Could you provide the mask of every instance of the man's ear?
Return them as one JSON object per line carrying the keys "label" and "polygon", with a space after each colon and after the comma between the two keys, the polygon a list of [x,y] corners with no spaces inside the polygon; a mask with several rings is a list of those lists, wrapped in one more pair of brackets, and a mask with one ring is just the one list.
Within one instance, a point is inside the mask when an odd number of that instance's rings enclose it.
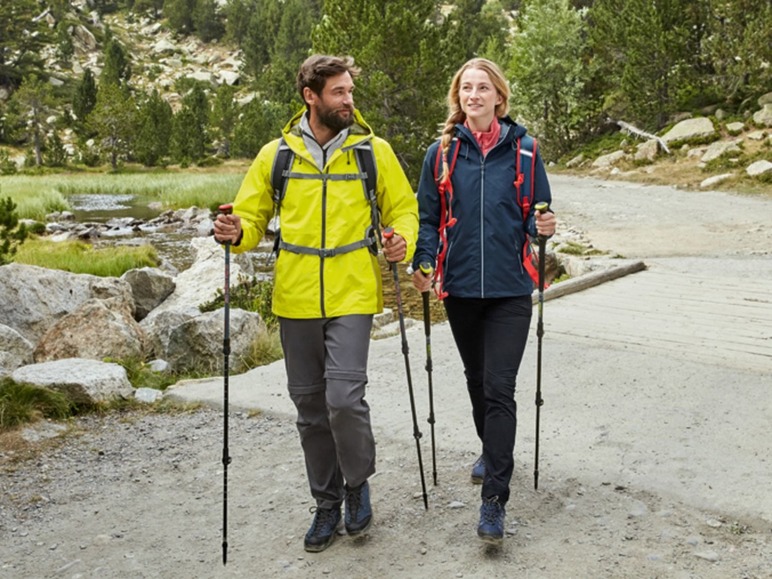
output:
{"label": "man's ear", "polygon": [[305,103],[308,105],[314,104],[318,98],[318,95],[309,87],[303,87],[303,95]]}

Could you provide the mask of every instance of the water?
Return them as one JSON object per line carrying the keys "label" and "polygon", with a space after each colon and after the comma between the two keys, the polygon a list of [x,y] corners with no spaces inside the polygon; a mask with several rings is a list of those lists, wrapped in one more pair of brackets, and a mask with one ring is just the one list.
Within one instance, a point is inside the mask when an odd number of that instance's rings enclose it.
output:
{"label": "water", "polygon": [[71,211],[79,222],[89,221],[93,222],[104,223],[114,218],[129,217],[144,220],[149,220],[158,216],[162,211],[160,207],[154,204],[149,204],[147,200],[131,194],[75,194],[67,196],[71,207]]}

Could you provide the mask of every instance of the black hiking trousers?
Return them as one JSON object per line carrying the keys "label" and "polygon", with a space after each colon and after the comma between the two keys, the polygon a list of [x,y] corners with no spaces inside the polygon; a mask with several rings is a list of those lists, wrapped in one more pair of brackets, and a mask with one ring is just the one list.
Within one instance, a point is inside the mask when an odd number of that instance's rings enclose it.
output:
{"label": "black hiking trousers", "polygon": [[509,499],[509,485],[514,467],[514,450],[516,430],[516,403],[514,398],[517,375],[526,345],[532,314],[531,295],[505,298],[468,298],[446,297],[444,303],[452,333],[463,363],[476,431],[482,443],[486,469],[481,494],[483,499],[496,497],[504,505]]}

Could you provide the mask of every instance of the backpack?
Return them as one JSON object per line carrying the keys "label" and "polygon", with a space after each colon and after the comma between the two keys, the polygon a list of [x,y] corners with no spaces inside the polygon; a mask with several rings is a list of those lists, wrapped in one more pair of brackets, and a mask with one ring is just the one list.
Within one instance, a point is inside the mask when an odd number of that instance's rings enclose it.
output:
{"label": "backpack", "polygon": [[[435,291],[439,299],[443,299],[449,294],[443,290],[444,272],[444,262],[448,246],[447,237],[447,229],[454,226],[457,220],[452,214],[452,205],[453,189],[451,178],[458,156],[460,148],[458,137],[453,137],[449,149],[448,173],[443,180],[439,177],[442,159],[442,147],[437,148],[434,170],[434,179],[437,184],[440,200],[440,223],[438,228],[440,243],[440,248],[436,260],[435,283]],[[538,145],[537,140],[531,137],[518,137],[512,145],[515,152],[515,172],[516,178],[514,182],[517,204],[522,209],[523,223],[527,220],[534,198],[534,178]],[[538,254],[532,250],[528,235],[526,235],[522,256],[522,263],[534,283],[538,285]],[[525,174],[521,171],[522,163],[530,162],[531,168],[530,186],[524,191]]]}
{"label": "backpack", "polygon": [[320,179],[333,181],[344,180],[362,180],[365,196],[370,207],[371,219],[371,226],[367,231],[364,239],[336,248],[314,248],[290,244],[281,240],[280,229],[277,229],[274,244],[274,252],[278,255],[279,250],[285,249],[295,253],[317,255],[323,258],[347,253],[366,246],[372,254],[378,256],[379,210],[376,196],[377,176],[377,167],[372,142],[368,140],[354,147],[359,172],[348,174],[321,174],[293,173],[291,169],[295,155],[282,136],[273,162],[270,180],[274,193],[273,198],[276,209],[276,217],[280,215],[281,203],[286,193],[289,178],[308,179]]}

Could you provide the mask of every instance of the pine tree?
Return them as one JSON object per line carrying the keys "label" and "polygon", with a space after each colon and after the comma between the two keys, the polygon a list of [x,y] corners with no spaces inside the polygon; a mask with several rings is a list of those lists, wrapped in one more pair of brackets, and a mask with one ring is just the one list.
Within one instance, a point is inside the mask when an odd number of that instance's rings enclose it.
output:
{"label": "pine tree", "polygon": [[73,97],[73,103],[72,105],[73,113],[79,126],[83,126],[88,115],[93,109],[96,103],[98,91],[94,75],[90,69],[86,68],[81,79],[77,85]]}
{"label": "pine tree", "polygon": [[216,0],[196,0],[192,16],[192,23],[195,30],[196,34],[202,41],[207,42],[220,39],[225,34],[225,29],[219,9]]}
{"label": "pine tree", "polygon": [[22,79],[34,73],[39,76],[44,74],[43,63],[40,55],[44,46],[50,40],[51,32],[43,19],[35,20],[40,11],[37,3],[33,0],[3,0],[0,4],[0,86],[15,88],[22,84]]}
{"label": "pine tree", "polygon": [[0,200],[0,266],[5,265],[11,262],[18,246],[23,243],[27,236],[27,232],[26,228],[23,224],[19,224],[18,217],[16,210],[17,206],[9,196]]}
{"label": "pine tree", "polygon": [[226,158],[230,156],[231,143],[237,118],[237,107],[234,97],[236,90],[235,88],[224,83],[218,88],[211,115],[211,126],[215,131],[218,142],[218,154]]}
{"label": "pine tree", "polygon": [[118,86],[128,83],[132,73],[129,55],[124,46],[108,31],[107,40],[103,51],[104,65],[100,77],[100,85],[111,84]]}
{"label": "pine tree", "polygon": [[163,14],[167,19],[168,23],[172,30],[180,34],[189,34],[193,32],[194,28],[192,15],[195,7],[195,0],[164,0],[163,9]]}
{"label": "pine tree", "polygon": [[39,167],[43,164],[42,154],[46,132],[48,128],[47,118],[52,108],[54,100],[51,85],[39,79],[35,74],[25,80],[13,97],[18,104],[23,115],[27,121],[27,140],[32,145],[35,157],[35,165]]}
{"label": "pine tree", "polygon": [[172,124],[171,143],[172,154],[175,160],[181,163],[197,162],[204,158],[208,141],[208,133],[209,107],[206,95],[200,85],[195,85],[191,91],[183,98],[183,105],[181,109],[175,116]]}
{"label": "pine tree", "polygon": [[98,93],[96,105],[87,119],[87,126],[96,135],[100,150],[109,160],[112,169],[116,171],[120,162],[127,157],[131,149],[135,123],[136,108],[133,100],[127,91],[113,84],[109,83],[101,86]]}
{"label": "pine tree", "polygon": [[151,167],[160,164],[169,153],[173,114],[170,106],[155,90],[138,106],[136,137],[133,148],[134,155],[139,162]]}

